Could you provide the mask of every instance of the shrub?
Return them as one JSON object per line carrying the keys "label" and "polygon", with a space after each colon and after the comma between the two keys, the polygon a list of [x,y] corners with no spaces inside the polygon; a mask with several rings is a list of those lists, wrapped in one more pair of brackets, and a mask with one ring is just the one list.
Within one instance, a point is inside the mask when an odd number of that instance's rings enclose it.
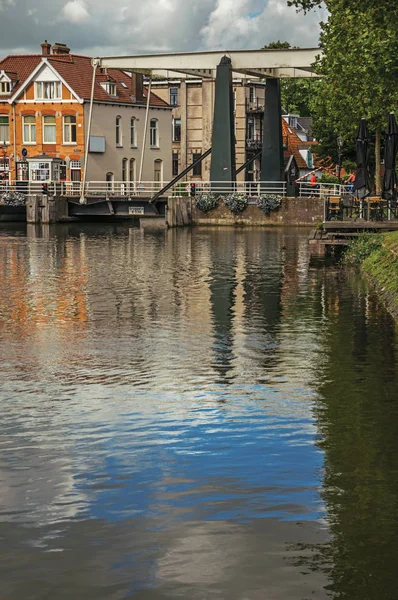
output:
{"label": "shrub", "polygon": [[210,193],[203,193],[199,195],[196,199],[196,207],[202,212],[206,213],[216,208],[219,200],[213,193],[209,192]]}
{"label": "shrub", "polygon": [[276,210],[280,208],[282,200],[281,196],[274,194],[265,194],[258,198],[256,202],[260,209],[268,216],[272,210]]}
{"label": "shrub", "polygon": [[248,205],[247,195],[243,194],[237,193],[233,193],[225,197],[224,202],[225,204],[233,214],[238,214],[244,211]]}
{"label": "shrub", "polygon": [[376,234],[372,236],[366,235],[361,235],[357,238],[351,241],[344,254],[343,259],[344,264],[351,266],[358,266],[374,252],[379,250],[382,246],[382,237]]}

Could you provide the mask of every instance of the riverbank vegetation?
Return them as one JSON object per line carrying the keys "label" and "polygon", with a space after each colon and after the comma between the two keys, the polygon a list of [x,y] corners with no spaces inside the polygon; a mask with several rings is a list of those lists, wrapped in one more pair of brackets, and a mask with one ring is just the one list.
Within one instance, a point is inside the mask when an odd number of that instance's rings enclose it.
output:
{"label": "riverbank vegetation", "polygon": [[343,262],[346,266],[352,266],[359,267],[362,273],[370,280],[393,315],[398,319],[398,232],[392,232],[384,234],[380,234],[373,236],[361,236],[353,241],[348,248],[344,255]]}

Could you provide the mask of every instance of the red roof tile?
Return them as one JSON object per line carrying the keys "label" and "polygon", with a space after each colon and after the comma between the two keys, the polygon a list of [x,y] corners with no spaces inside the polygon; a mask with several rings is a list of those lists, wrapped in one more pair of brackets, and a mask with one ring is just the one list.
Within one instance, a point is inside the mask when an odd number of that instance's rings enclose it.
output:
{"label": "red roof tile", "polygon": [[9,72],[16,73],[17,77],[17,83],[14,87],[9,95],[5,96],[2,95],[2,99],[12,96],[23,84],[40,62],[42,57],[41,55],[34,55],[10,55],[1,60],[0,61],[0,69]]}
{"label": "red roof tile", "polygon": [[302,156],[299,150],[299,146],[303,146],[303,142],[295,132],[288,124],[284,118],[282,118],[282,133],[283,137],[287,139],[287,149],[285,153],[290,155],[293,154],[295,158],[297,165],[300,169],[307,169],[308,167],[306,162]]}
{"label": "red roof tile", "polygon": [[[47,60],[80,98],[89,100],[91,96],[91,90],[93,69],[90,57],[70,54],[66,55],[50,55],[44,56]],[[122,71],[115,69],[107,69],[106,72],[97,69],[94,100],[112,103],[135,104],[136,102],[131,99],[131,77]],[[14,95],[23,84],[44,57],[40,55],[14,55],[8,56],[0,61],[0,70],[16,72],[18,76],[18,83],[13,89],[10,95]],[[112,79],[116,84],[116,97],[110,96],[100,84]],[[150,105],[160,107],[168,107],[169,105],[155,94],[151,92]],[[144,96],[147,97],[147,91],[144,87]],[[123,87],[122,82],[127,86]]]}

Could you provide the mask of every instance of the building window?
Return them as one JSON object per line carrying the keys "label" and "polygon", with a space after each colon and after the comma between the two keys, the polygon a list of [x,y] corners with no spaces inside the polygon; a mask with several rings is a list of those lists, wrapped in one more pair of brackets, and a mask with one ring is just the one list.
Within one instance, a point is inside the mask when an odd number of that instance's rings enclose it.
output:
{"label": "building window", "polygon": [[293,116],[289,116],[289,123],[290,127],[295,128],[297,128],[297,117]]}
{"label": "building window", "polygon": [[154,161],[154,181],[160,183],[162,180],[162,160],[158,159]]}
{"label": "building window", "polygon": [[0,143],[5,142],[9,142],[9,117],[7,116],[1,116],[0,114]]}
{"label": "building window", "polygon": [[150,121],[150,146],[153,147],[158,147],[158,122],[155,118]]}
{"label": "building window", "polygon": [[123,145],[122,142],[122,130],[121,123],[122,119],[121,116],[117,116],[116,119],[116,146],[120,147]]}
{"label": "building window", "polygon": [[10,82],[9,82],[3,81],[5,82],[0,82],[0,94],[6,95],[4,94],[9,94],[11,90],[11,87]]}
{"label": "building window", "polygon": [[181,140],[181,119],[179,118],[173,118],[172,125],[172,138],[173,142],[180,142]]}
{"label": "building window", "polygon": [[249,89],[249,101],[251,104],[254,103],[255,99],[254,92],[255,91],[253,86],[252,85]]}
{"label": "building window", "polygon": [[130,125],[130,143],[132,148],[137,147],[136,132],[136,120],[135,118],[131,118]]}
{"label": "building window", "polygon": [[255,125],[253,117],[248,119],[247,135],[247,139],[250,140],[254,140],[255,138]]}
{"label": "building window", "polygon": [[104,82],[106,83],[102,83],[101,85],[103,88],[110,96],[115,97],[117,96],[117,92],[116,83],[112,82]]}
{"label": "building window", "polygon": [[[200,162],[195,166],[193,167],[192,174],[194,176],[201,176],[202,174],[202,162]],[[194,162],[200,158],[201,154],[197,153],[194,153],[192,156],[192,162]]]}
{"label": "building window", "polygon": [[112,193],[113,191],[114,185],[113,187],[114,181],[114,175],[112,172],[108,172],[107,174],[106,172],[107,191],[108,193]]}
{"label": "building window", "polygon": [[76,138],[76,116],[63,116],[63,140],[64,144],[72,143],[76,143],[77,139]]}
{"label": "building window", "polygon": [[55,116],[44,116],[43,119],[43,143],[47,143],[54,144],[56,143],[56,120]]}
{"label": "building window", "polygon": [[123,158],[122,163],[122,181],[125,182],[127,181],[127,164],[128,160],[127,158]]}
{"label": "building window", "polygon": [[173,153],[172,156],[172,173],[173,177],[177,176],[178,174],[178,170],[179,166],[178,162],[178,153]]}
{"label": "building window", "polygon": [[36,82],[35,90],[36,90],[35,98],[39,100],[47,100],[62,99],[62,88],[60,82]]}
{"label": "building window", "polygon": [[170,88],[169,93],[170,91],[170,105],[173,106],[177,106],[178,104],[178,88]]}
{"label": "building window", "polygon": [[134,182],[135,180],[135,159],[133,158],[131,158],[129,162],[129,180],[130,182]]}
{"label": "building window", "polygon": [[30,163],[30,181],[47,181],[51,179],[51,167],[49,162],[42,162],[38,163]]}
{"label": "building window", "polygon": [[36,120],[34,116],[23,116],[23,143],[36,143]]}

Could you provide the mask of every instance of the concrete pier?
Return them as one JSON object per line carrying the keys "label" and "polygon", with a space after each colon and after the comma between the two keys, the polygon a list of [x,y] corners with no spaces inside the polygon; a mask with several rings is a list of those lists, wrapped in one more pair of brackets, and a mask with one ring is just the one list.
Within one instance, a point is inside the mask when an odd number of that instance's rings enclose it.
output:
{"label": "concrete pier", "polygon": [[68,203],[66,199],[62,197],[55,197],[43,195],[34,195],[28,197],[26,204],[26,219],[27,223],[56,223],[68,218]]}

